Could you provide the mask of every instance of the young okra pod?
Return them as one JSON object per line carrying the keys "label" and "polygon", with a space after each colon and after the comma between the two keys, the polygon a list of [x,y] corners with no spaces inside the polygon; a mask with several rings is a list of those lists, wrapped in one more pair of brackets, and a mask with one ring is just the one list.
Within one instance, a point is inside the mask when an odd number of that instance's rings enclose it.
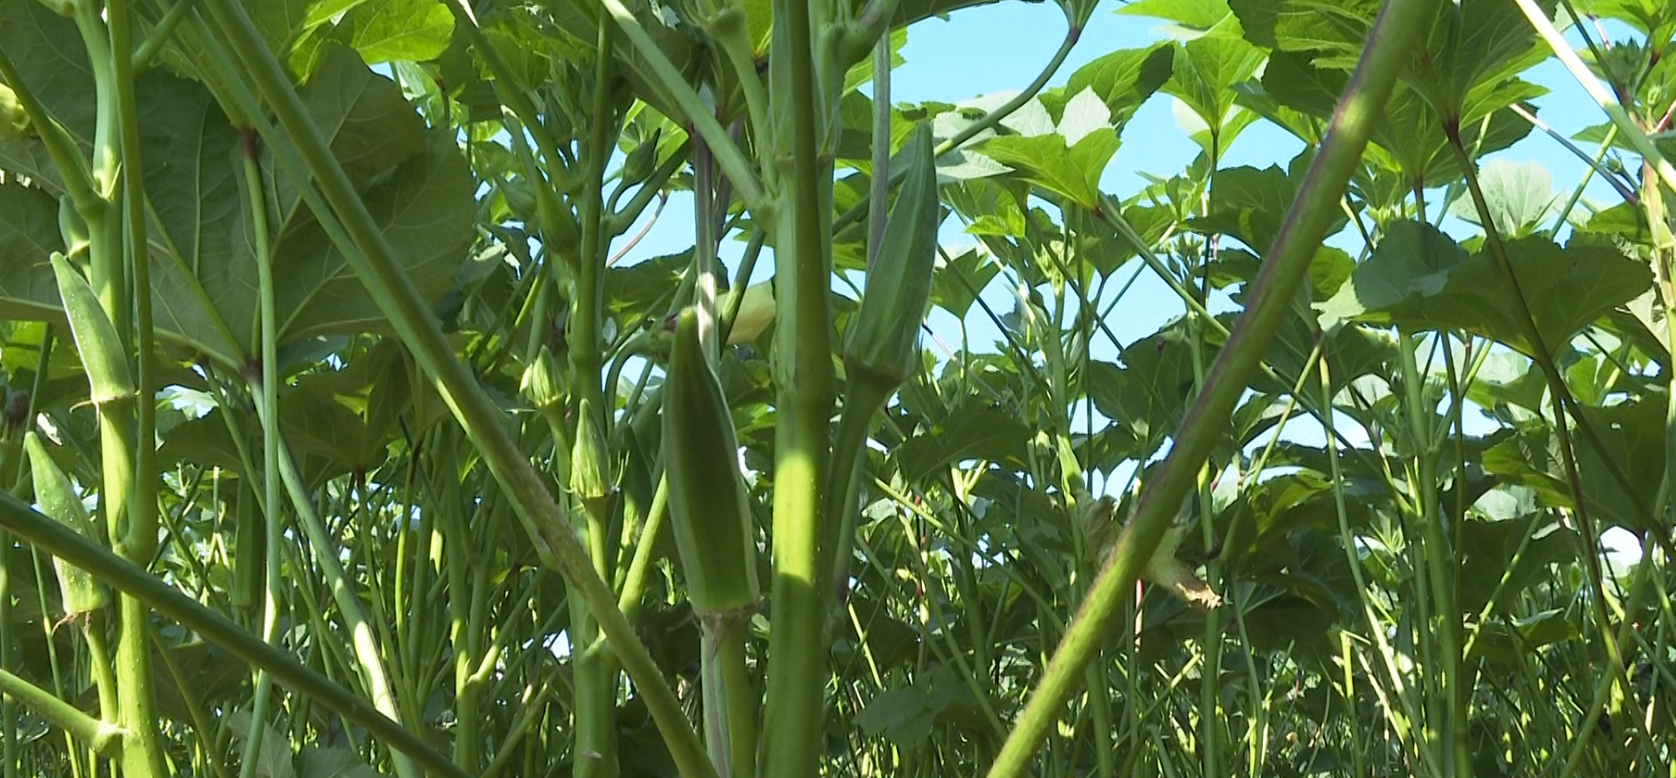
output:
{"label": "young okra pod", "polygon": [[941,214],[932,135],[929,124],[921,124],[905,147],[907,170],[889,217],[877,260],[868,273],[861,304],[849,328],[844,353],[847,381],[866,383],[888,394],[905,380],[919,361],[919,332],[929,298],[932,273],[936,262],[937,232]]}
{"label": "young okra pod", "polygon": [[[31,431],[25,434],[24,444],[28,455],[36,501],[44,514],[73,529],[84,537],[98,541],[100,537],[87,510],[68,476],[59,466],[35,432]],[[81,619],[107,604],[107,594],[101,585],[88,572],[55,558],[53,562],[59,583],[63,606],[67,619]]]}
{"label": "young okra pod", "polygon": [[698,334],[696,313],[689,308],[679,315],[672,354],[662,392],[662,425],[666,475],[669,491],[669,515],[694,612],[700,616],[735,613],[756,607],[760,594],[755,562],[756,542],[745,483],[739,468],[737,436],[721,384],[705,358]]}
{"label": "young okra pod", "polygon": [[91,388],[91,400],[96,405],[133,398],[136,390],[115,326],[102,307],[94,291],[86,280],[61,253],[53,252],[50,257],[73,338],[81,355]]}

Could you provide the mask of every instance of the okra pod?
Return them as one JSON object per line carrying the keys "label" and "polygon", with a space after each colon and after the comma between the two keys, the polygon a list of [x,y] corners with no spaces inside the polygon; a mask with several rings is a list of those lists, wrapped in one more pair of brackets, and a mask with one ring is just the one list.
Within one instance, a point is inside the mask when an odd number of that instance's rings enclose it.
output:
{"label": "okra pod", "polygon": [[671,522],[693,609],[698,616],[736,613],[756,607],[760,594],[755,561],[755,533],[745,484],[739,468],[737,436],[721,384],[706,359],[698,336],[696,312],[689,308],[679,315],[672,354],[662,392],[662,429]]}
{"label": "okra pod", "polygon": [[[25,434],[24,444],[29,458],[32,480],[37,502],[44,514],[73,529],[84,537],[98,541],[100,537],[82,501],[68,476],[62,470],[34,431]],[[66,618],[80,619],[106,605],[107,595],[102,586],[86,571],[55,558],[53,562],[60,588]]]}
{"label": "okra pod", "polygon": [[[844,350],[846,380],[853,385],[861,381],[883,391],[880,402],[906,379],[919,362],[919,331],[929,299],[936,258],[937,232],[941,214],[932,134],[929,124],[921,124],[905,148],[908,170],[891,211],[875,266],[869,272],[860,306],[849,328]],[[859,393],[864,397],[876,394],[870,391]]]}

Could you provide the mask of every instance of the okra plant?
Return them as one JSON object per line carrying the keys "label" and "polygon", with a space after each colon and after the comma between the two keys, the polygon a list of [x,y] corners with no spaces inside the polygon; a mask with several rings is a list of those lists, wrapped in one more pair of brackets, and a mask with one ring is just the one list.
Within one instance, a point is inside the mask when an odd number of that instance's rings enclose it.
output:
{"label": "okra plant", "polygon": [[[1045,63],[1021,63],[1014,94],[901,101],[891,82],[921,29],[1009,11],[981,0],[321,0],[0,0],[0,775],[785,776],[822,775],[1631,775],[1665,768],[1673,742],[1670,495],[1676,472],[1671,370],[1676,6],[1652,0],[1154,0],[1024,3],[1064,37]],[[1172,110],[1192,161],[1167,171],[1131,125]],[[1156,30],[1150,45],[1101,52],[1094,31],[1112,15]],[[1514,155],[1533,148],[1582,172],[1572,183]],[[1595,124],[1568,128],[1584,99],[1600,107]],[[1135,157],[1144,179],[1114,174]]]}

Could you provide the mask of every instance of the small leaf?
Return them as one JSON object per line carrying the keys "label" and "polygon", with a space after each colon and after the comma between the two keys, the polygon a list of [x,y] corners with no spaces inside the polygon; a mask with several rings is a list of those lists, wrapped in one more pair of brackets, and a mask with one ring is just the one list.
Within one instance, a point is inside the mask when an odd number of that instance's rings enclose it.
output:
{"label": "small leaf", "polygon": [[1179,426],[1188,401],[1187,389],[1191,388],[1194,379],[1191,349],[1182,341],[1179,328],[1172,326],[1130,344],[1123,352],[1124,367],[1097,361],[1092,363],[1087,383],[1091,399],[1097,410],[1132,432],[1138,440],[1145,442],[1145,452],[1150,453]]}
{"label": "small leaf", "polygon": [[1233,140],[1234,133],[1224,133],[1230,111],[1234,106],[1235,93],[1232,86],[1249,80],[1266,59],[1265,53],[1241,38],[1224,36],[1204,36],[1178,45],[1171,76],[1162,88],[1164,92],[1180,99],[1219,137],[1223,148]]}
{"label": "small leaf", "polygon": [[964,317],[977,297],[1000,272],[1000,266],[978,250],[972,248],[937,269],[933,277],[931,297],[932,303],[952,313],[958,318]]}
{"label": "small leaf", "polygon": [[1111,112],[1103,102],[1088,88],[1076,94],[1065,106],[1064,112],[1057,129],[1058,133],[1064,137],[1067,143],[1073,145],[1091,133],[1111,127]]}
{"label": "small leaf", "polygon": [[1136,0],[1120,7],[1114,12],[1123,15],[1152,17],[1176,22],[1185,30],[1201,34],[1210,32],[1227,23],[1231,14],[1228,4],[1222,0]]}
{"label": "small leaf", "polygon": [[926,690],[917,685],[911,687],[889,689],[874,697],[856,717],[856,723],[868,736],[876,736],[882,733],[900,748],[917,748],[929,738],[936,715]]}
{"label": "small leaf", "polygon": [[1062,90],[1063,94],[1075,96],[1089,90],[1104,102],[1110,112],[1112,123],[1121,125],[1155,92],[1170,78],[1174,53],[1173,46],[1160,45],[1149,48],[1118,50],[1096,58],[1073,73]]}

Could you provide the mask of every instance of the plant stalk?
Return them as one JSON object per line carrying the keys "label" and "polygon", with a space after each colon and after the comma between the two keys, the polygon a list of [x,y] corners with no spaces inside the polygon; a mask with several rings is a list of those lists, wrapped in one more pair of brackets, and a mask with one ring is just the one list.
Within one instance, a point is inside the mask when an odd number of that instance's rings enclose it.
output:
{"label": "plant stalk", "polygon": [[1207,376],[1206,386],[1189,411],[1161,470],[1144,488],[1135,515],[1124,528],[1113,551],[1076,618],[1057,648],[1039,685],[989,772],[990,778],[1021,778],[1080,678],[1081,669],[1096,652],[1113,622],[1122,596],[1133,589],[1137,576],[1159,543],[1212,449],[1221,439],[1228,419],[1285,315],[1338,206],[1339,197],[1355,168],[1425,22],[1431,19],[1435,0],[1387,0],[1374,24],[1359,63],[1334,113],[1326,139],[1312,164],[1261,271],[1251,285],[1248,304]]}

